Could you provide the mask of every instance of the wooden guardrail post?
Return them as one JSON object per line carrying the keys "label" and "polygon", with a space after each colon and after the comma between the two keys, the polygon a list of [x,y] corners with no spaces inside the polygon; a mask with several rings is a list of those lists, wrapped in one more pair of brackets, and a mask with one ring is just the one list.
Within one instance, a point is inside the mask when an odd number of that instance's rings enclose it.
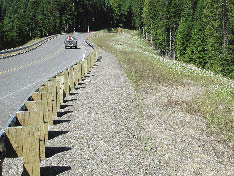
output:
{"label": "wooden guardrail post", "polygon": [[95,52],[95,62],[96,62],[99,56],[99,51],[97,49]]}
{"label": "wooden guardrail post", "polygon": [[98,60],[98,51],[96,50],[94,54],[95,62]]}
{"label": "wooden guardrail post", "polygon": [[90,68],[89,68],[91,72],[91,70],[93,65],[92,64],[92,58],[93,56],[91,54],[90,58],[89,63],[90,61]]}
{"label": "wooden guardrail post", "polygon": [[30,126],[25,127],[8,127],[5,131],[6,135],[8,138],[10,143],[18,156],[19,157],[23,157],[24,165],[24,169],[22,175],[25,176],[40,176],[40,168],[39,147],[39,128],[34,126]]}
{"label": "wooden guardrail post", "polygon": [[84,77],[87,72],[87,60],[85,60],[81,62],[82,66],[82,79]]}
{"label": "wooden guardrail post", "polygon": [[46,130],[45,133],[45,140],[48,140],[48,130],[49,126],[48,128],[49,124],[49,113],[48,98],[48,93],[44,92],[41,92],[42,98],[42,109],[44,120],[44,125]]}
{"label": "wooden guardrail post", "polygon": [[43,92],[34,92],[32,95],[33,100],[37,102],[41,103],[40,109],[41,108],[39,111],[42,112],[43,118],[44,127],[45,131],[45,140],[48,140],[48,125],[49,121],[48,108],[48,101],[47,97],[48,99],[47,93]]}
{"label": "wooden guardrail post", "polygon": [[88,70],[88,60],[86,58],[84,62],[85,62],[85,76],[87,74]]}
{"label": "wooden guardrail post", "polygon": [[74,78],[74,82],[75,86],[77,86],[79,81],[78,69],[78,65],[76,63],[74,66],[73,64]]}
{"label": "wooden guardrail post", "polygon": [[82,66],[81,62],[78,62],[77,65],[77,72],[78,70],[77,74],[78,78],[78,82],[80,82],[82,79]]}
{"label": "wooden guardrail post", "polygon": [[92,62],[91,60],[92,63],[92,67],[95,63],[95,53],[97,51],[94,51],[94,54],[93,52],[91,59],[92,57]]}
{"label": "wooden guardrail post", "polygon": [[16,113],[16,117],[19,122],[21,126],[27,127],[28,126],[38,126],[40,129],[40,133],[39,137],[40,143],[40,148],[39,152],[40,158],[45,158],[45,140],[46,142],[45,135],[46,131],[48,135],[48,129],[46,130],[45,127],[44,123],[41,117],[42,116],[42,112],[38,111],[20,111]]}
{"label": "wooden guardrail post", "polygon": [[94,54],[93,52],[91,57],[92,59],[92,66],[96,63],[98,55],[97,57],[97,51],[94,52]]}
{"label": "wooden guardrail post", "polygon": [[57,117],[57,89],[56,82],[56,78],[51,78],[49,82],[51,83],[51,87],[50,88],[52,97],[53,107],[53,112],[52,110],[53,114],[53,118]]}
{"label": "wooden guardrail post", "polygon": [[39,89],[39,92],[43,93],[42,94],[42,101],[46,101],[47,103],[47,108],[46,106],[45,111],[47,111],[48,126],[49,125],[53,125],[53,108],[52,99],[48,90],[48,88],[45,84],[45,86],[41,86]]}
{"label": "wooden guardrail post", "polygon": [[34,92],[33,94],[32,92],[32,97],[34,101],[42,101],[42,96],[41,92]]}
{"label": "wooden guardrail post", "polygon": [[85,71],[84,65],[84,61],[82,61],[80,62],[81,66],[81,79],[83,79],[84,75],[84,69]]}
{"label": "wooden guardrail post", "polygon": [[73,67],[69,67],[68,69],[69,77],[69,82],[70,88],[71,90],[75,90],[74,81],[74,74]]}
{"label": "wooden guardrail post", "polygon": [[93,53],[92,58],[92,67],[95,63],[95,55]]}
{"label": "wooden guardrail post", "polygon": [[68,74],[68,70],[66,70],[62,73],[64,73],[64,89],[66,96],[66,97],[70,95],[69,81]]}
{"label": "wooden guardrail post", "polygon": [[92,57],[93,59],[93,65],[96,63],[97,59],[95,52]]}
{"label": "wooden guardrail post", "polygon": [[64,88],[64,76],[61,74],[60,74],[56,76],[56,80],[57,94],[57,110],[60,110],[60,106],[63,102],[63,100],[64,94],[63,96]]}
{"label": "wooden guardrail post", "polygon": [[56,93],[56,82],[55,78],[52,78],[52,79],[45,83],[47,87],[48,91],[48,96],[50,100],[49,103],[52,103],[52,119],[49,119],[49,125],[53,125],[53,117],[54,119],[57,115],[57,108]]}
{"label": "wooden guardrail post", "polygon": [[75,90],[76,82],[76,74],[74,66],[75,65],[71,66],[72,74],[72,88],[73,86],[72,90]]}
{"label": "wooden guardrail post", "polygon": [[87,72],[86,72],[87,74],[90,70],[90,59],[91,55],[89,55],[86,60],[88,61],[86,61],[87,63]]}

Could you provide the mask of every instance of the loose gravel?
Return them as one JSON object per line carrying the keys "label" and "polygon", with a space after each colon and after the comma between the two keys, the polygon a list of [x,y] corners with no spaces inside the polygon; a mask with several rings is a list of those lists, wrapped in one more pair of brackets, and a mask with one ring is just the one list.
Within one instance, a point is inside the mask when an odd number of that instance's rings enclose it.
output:
{"label": "loose gravel", "polygon": [[[225,145],[218,142],[214,136],[208,134],[204,120],[199,116],[187,114],[183,109],[177,106],[167,106],[168,100],[176,102],[180,95],[188,100],[189,88],[173,91],[173,88],[153,88],[149,91],[145,92],[136,92],[134,88],[128,80],[123,70],[115,58],[111,55],[101,50],[102,59],[96,65],[88,76],[66,100],[65,107],[60,114],[65,114],[61,117],[58,117],[55,121],[56,124],[50,128],[49,139],[47,143],[46,154],[48,158],[41,162],[41,174],[46,176],[53,175],[76,176],[83,175],[129,175],[133,176],[140,175],[208,175],[224,175],[222,176],[234,175],[233,161],[233,154],[231,149]],[[5,169],[4,175],[12,175]],[[5,168],[11,163],[5,163]]]}

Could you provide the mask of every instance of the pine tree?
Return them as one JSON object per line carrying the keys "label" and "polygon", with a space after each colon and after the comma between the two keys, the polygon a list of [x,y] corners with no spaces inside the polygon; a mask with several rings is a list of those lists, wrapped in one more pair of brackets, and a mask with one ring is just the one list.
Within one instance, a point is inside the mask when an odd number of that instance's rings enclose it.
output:
{"label": "pine tree", "polygon": [[222,7],[220,1],[207,0],[205,1],[204,2],[204,8],[203,13],[202,20],[204,24],[205,28],[204,32],[205,34],[206,48],[207,50],[205,54],[205,57],[208,62],[206,66],[206,68],[211,69],[211,70],[216,72],[220,72],[221,68],[221,63],[223,59],[222,54],[222,35],[221,20],[220,22]]}
{"label": "pine tree", "polygon": [[146,33],[146,37],[148,38],[147,34],[149,34],[151,32],[153,24],[152,11],[151,4],[151,0],[145,0],[144,5],[142,16],[144,28],[144,32]]}
{"label": "pine tree", "polygon": [[158,0],[154,1],[151,2],[154,2],[154,8],[152,9],[154,12],[154,20],[153,18],[154,23],[153,27],[154,33],[154,43],[157,50],[159,50],[159,51],[161,55],[165,55],[167,53],[169,40],[168,39],[168,15],[167,11],[168,1]]}
{"label": "pine tree", "polygon": [[133,15],[133,22],[135,26],[135,28],[139,29],[141,32],[141,28],[143,27],[142,21],[142,17],[143,5],[144,4],[143,0],[134,0],[136,1],[131,1],[132,4],[131,4]]}
{"label": "pine tree", "polygon": [[190,40],[192,27],[192,19],[193,15],[192,8],[192,1],[190,0],[185,0],[184,3],[182,12],[181,17],[179,24],[179,26],[176,33],[176,56],[178,60],[183,60],[181,61],[189,62],[189,60],[186,60],[185,54]]}
{"label": "pine tree", "polygon": [[17,38],[17,34],[16,19],[15,17],[17,13],[17,2],[14,0],[15,1],[8,2],[6,6],[6,12],[5,17],[3,21],[3,25],[4,41],[7,46],[14,47],[16,46],[16,44],[15,42]]}
{"label": "pine tree", "polygon": [[3,48],[4,41],[3,43],[4,38],[3,33],[3,26],[4,12],[4,5],[2,0],[0,0],[0,49],[1,51],[4,47]]}
{"label": "pine tree", "polygon": [[191,38],[188,42],[189,42],[188,45],[185,55],[185,60],[190,63],[192,63],[198,66],[203,68],[207,65],[208,61],[208,60],[204,57],[206,53],[206,49],[205,32],[204,34],[205,27],[202,21],[203,12],[204,6],[204,0],[199,0],[197,5],[196,8],[195,14],[193,20],[194,21],[193,24]]}
{"label": "pine tree", "polygon": [[227,1],[226,2],[227,10],[226,14],[227,14],[226,18],[227,22],[226,21],[227,37],[227,43],[224,60],[223,61],[223,66],[222,64],[223,69],[224,70],[222,70],[224,74],[234,79],[234,2],[230,0],[229,0]]}

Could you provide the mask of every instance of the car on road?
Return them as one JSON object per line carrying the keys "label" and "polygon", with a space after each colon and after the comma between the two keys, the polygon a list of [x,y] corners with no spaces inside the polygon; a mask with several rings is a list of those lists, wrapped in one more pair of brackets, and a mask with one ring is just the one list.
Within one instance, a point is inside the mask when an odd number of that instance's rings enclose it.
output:
{"label": "car on road", "polygon": [[76,38],[72,36],[67,36],[69,37],[66,37],[65,41],[64,39],[65,49],[68,48],[76,48],[77,50],[77,39]]}

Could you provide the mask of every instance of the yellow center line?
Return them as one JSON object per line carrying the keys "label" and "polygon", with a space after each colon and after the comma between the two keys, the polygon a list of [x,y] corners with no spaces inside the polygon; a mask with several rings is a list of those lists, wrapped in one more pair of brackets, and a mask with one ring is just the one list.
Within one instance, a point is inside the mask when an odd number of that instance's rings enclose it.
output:
{"label": "yellow center line", "polygon": [[32,62],[31,63],[16,67],[6,70],[1,71],[0,74],[1,75],[11,72],[12,72],[24,69],[33,65],[41,63],[44,61],[46,61],[55,57],[64,50],[63,49],[64,48],[59,49],[55,54],[45,57],[44,57],[39,60]]}

